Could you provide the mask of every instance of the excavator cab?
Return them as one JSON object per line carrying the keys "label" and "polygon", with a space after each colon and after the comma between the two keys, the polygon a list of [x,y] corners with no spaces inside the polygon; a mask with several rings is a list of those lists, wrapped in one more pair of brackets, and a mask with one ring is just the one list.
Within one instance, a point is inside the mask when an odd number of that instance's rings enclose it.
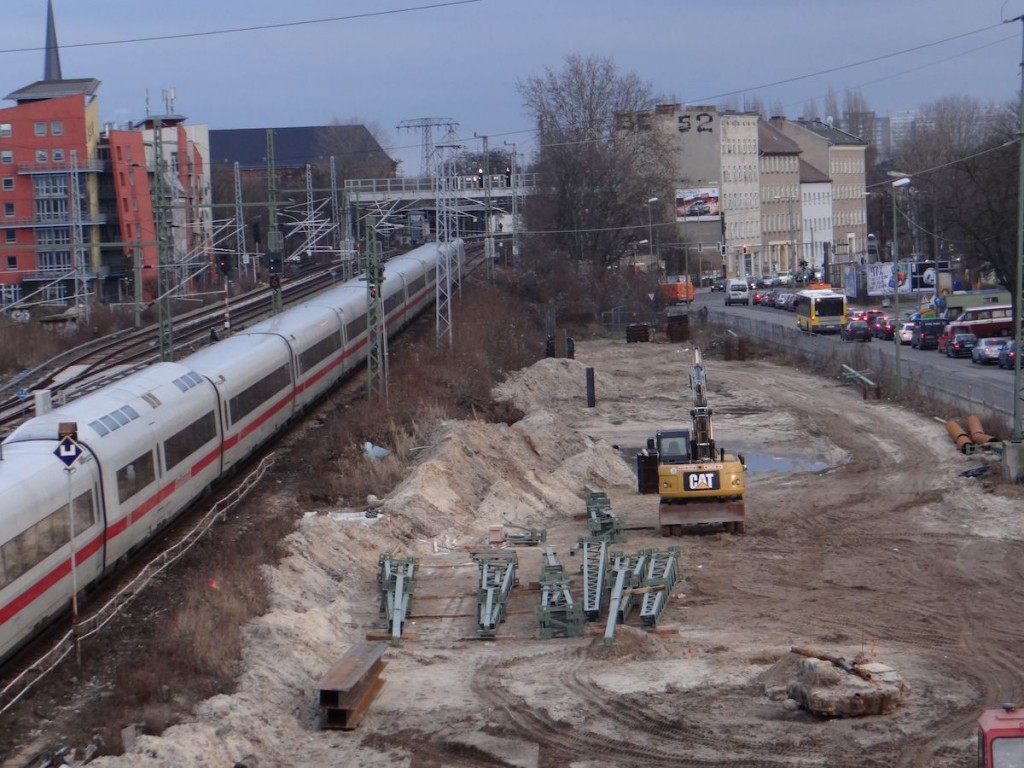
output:
{"label": "excavator cab", "polygon": [[688,462],[691,456],[690,445],[690,432],[686,430],[659,431],[656,436],[656,446],[661,463],[672,464],[678,464]]}

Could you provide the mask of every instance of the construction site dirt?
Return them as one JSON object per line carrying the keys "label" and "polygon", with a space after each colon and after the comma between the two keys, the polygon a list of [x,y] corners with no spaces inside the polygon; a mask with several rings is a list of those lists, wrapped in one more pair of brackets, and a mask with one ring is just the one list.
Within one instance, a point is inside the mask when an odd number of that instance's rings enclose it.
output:
{"label": "construction site dirt", "polygon": [[[638,495],[634,454],[658,428],[688,425],[690,401],[686,342],[576,341],[575,360],[546,359],[514,375],[495,393],[527,414],[515,424],[444,421],[403,484],[368,518],[351,509],[312,509],[286,543],[290,554],[267,573],[272,609],[247,628],[244,666],[236,691],[203,701],[190,720],[157,735],[140,734],[131,753],[93,761],[98,766],[433,766],[575,766],[790,766],[950,768],[974,764],[976,718],[982,709],[1007,701],[1023,702],[1024,490],[1003,480],[997,454],[959,454],[943,424],[960,413],[922,414],[863,396],[828,370],[814,374],[762,360],[725,361],[711,347],[704,352],[716,443],[733,453],[777,459],[751,462],[746,479],[746,533],[737,535],[710,527],[667,538],[659,535],[657,495]],[[605,492],[626,537],[609,548],[628,553],[678,547],[678,578],[654,627],[642,626],[636,610],[610,632],[604,613],[577,637],[538,638],[539,582],[549,546],[566,570],[574,600],[583,599],[578,540],[587,535],[587,487]],[[322,730],[317,685],[350,647],[370,639],[389,641],[377,579],[381,553],[417,560],[415,587],[400,644],[387,647],[382,687],[354,730]],[[890,715],[822,718],[784,701],[784,660],[793,646],[840,658],[863,657],[895,669],[911,692]],[[502,547],[498,527],[509,533],[545,529],[544,542],[515,544],[518,579],[493,637],[481,637],[477,594],[481,571],[473,553]],[[295,492],[287,482],[265,490],[252,504],[290,504]],[[595,407],[587,407],[586,368],[595,369]]]}

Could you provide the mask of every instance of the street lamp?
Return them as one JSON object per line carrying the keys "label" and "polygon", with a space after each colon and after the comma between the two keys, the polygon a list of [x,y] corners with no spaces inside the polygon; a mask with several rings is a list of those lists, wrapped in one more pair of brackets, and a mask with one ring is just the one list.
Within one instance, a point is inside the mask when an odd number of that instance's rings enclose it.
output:
{"label": "street lamp", "polygon": [[895,344],[895,366],[896,370],[895,391],[897,398],[900,394],[901,384],[900,351],[901,347],[900,330],[899,300],[900,282],[900,269],[898,251],[897,226],[896,188],[911,185],[911,178],[906,174],[893,171],[887,173],[893,177],[899,177],[891,183],[891,190],[893,209],[893,236],[892,251],[894,264],[892,282],[894,289],[894,310],[896,329],[894,336]]}
{"label": "street lamp", "polygon": [[637,253],[638,247],[649,243],[649,240],[645,239],[633,243],[633,264],[635,268],[637,257]]}
{"label": "street lamp", "polygon": [[653,235],[652,212],[651,205],[658,202],[659,198],[657,197],[652,197],[647,200],[646,204],[648,212],[649,226],[649,237],[647,241],[649,245],[650,252],[653,257],[654,252],[653,245]]}

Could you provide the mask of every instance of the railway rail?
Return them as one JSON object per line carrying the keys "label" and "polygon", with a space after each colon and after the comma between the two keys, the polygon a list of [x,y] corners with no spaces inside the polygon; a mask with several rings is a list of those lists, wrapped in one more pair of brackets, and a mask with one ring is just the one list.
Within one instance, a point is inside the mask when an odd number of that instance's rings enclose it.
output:
{"label": "railway rail", "polygon": [[[19,392],[46,390],[61,404],[93,391],[159,360],[158,326],[151,325],[141,329],[125,330],[78,346],[0,384],[0,438],[34,413],[33,399],[19,396]],[[204,306],[175,318],[173,332],[175,352],[190,352],[208,341],[211,330],[220,331],[224,322],[225,304],[217,303]],[[285,306],[293,305],[329,287],[335,281],[332,272],[336,265],[315,268],[282,283],[282,298]],[[271,315],[271,288],[260,288],[235,297],[229,305],[233,327],[239,328]],[[483,244],[466,247],[466,274],[483,265]]]}

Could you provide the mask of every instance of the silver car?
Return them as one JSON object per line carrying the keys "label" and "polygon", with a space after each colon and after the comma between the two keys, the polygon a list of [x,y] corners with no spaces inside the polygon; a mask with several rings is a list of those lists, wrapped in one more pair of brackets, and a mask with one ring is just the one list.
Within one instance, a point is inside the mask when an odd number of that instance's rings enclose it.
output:
{"label": "silver car", "polygon": [[998,364],[1000,352],[1006,343],[1007,339],[1000,337],[991,337],[978,340],[971,352],[971,359],[972,363],[985,365],[990,364]]}
{"label": "silver car", "polygon": [[899,343],[902,345],[907,345],[912,343],[913,331],[915,327],[915,323],[911,322],[907,322],[900,325],[898,333]]}

